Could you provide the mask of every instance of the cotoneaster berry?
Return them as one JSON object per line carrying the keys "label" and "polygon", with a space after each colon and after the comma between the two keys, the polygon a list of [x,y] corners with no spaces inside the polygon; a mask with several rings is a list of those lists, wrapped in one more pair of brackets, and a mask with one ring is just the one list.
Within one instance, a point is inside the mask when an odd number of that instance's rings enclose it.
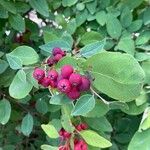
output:
{"label": "cotoneaster berry", "polygon": [[58,83],[57,87],[60,92],[67,93],[71,91],[71,85],[69,81],[70,80],[65,79],[61,79]]}
{"label": "cotoneaster berry", "polygon": [[90,81],[86,76],[82,76],[81,79],[81,83],[79,87],[79,90],[82,91],[88,91],[90,88]]}
{"label": "cotoneaster berry", "polygon": [[39,68],[35,68],[33,74],[33,76],[36,80],[40,81],[39,80],[43,79],[45,75],[45,71]]}
{"label": "cotoneaster berry", "polygon": [[58,76],[58,72],[56,70],[52,69],[53,70],[49,70],[47,74],[47,77],[54,81],[57,80]]}
{"label": "cotoneaster berry", "polygon": [[72,74],[74,70],[72,66],[70,65],[64,65],[61,69],[61,76],[64,78],[69,78],[71,74]]}
{"label": "cotoneaster berry", "polygon": [[48,77],[44,77],[43,79],[39,81],[39,85],[40,84],[45,87],[46,87],[50,86],[51,82],[51,81]]}
{"label": "cotoneaster berry", "polygon": [[76,87],[73,87],[70,92],[67,93],[67,95],[70,99],[75,100],[79,98],[80,97],[80,93]]}
{"label": "cotoneaster berry", "polygon": [[76,73],[72,73],[69,78],[69,80],[72,86],[77,86],[81,84],[82,80],[81,75]]}

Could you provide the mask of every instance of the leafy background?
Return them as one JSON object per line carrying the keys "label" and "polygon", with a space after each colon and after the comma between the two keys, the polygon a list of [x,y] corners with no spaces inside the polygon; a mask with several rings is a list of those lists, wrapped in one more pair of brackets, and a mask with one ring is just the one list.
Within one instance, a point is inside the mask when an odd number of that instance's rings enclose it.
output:
{"label": "leafy background", "polygon": [[[77,116],[81,116],[80,119],[88,124],[90,129],[97,133],[94,137],[92,132],[81,133],[82,138],[87,137],[90,150],[98,150],[111,144],[101,139],[98,143],[90,142],[88,136],[96,138],[98,134],[112,142],[112,146],[108,150],[149,150],[150,130],[150,111],[149,107],[150,71],[150,14],[149,0],[9,0],[0,0],[0,100],[0,149],[9,150],[22,150],[28,149],[32,150],[39,149],[53,149],[47,145],[58,146],[57,131],[63,126],[68,132],[73,130],[67,123]],[[85,72],[87,71],[95,79],[93,83],[94,93],[96,92],[102,96],[94,96],[89,93],[81,97],[74,107],[64,98],[60,95],[51,95],[48,90],[39,87],[37,83],[32,77],[32,73],[35,66],[39,66],[41,61],[51,54],[51,49],[56,46],[58,46],[71,53],[56,65],[58,69],[64,64],[69,63]],[[50,121],[50,125],[48,127],[49,132],[53,129],[52,135],[46,130],[48,126],[44,126]],[[54,136],[54,139],[49,138]]]}

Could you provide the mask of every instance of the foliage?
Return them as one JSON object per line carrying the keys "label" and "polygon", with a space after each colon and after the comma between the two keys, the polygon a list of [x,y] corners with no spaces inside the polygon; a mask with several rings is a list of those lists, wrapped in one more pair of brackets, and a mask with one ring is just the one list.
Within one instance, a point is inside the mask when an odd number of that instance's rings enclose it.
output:
{"label": "foliage", "polygon": [[[0,149],[9,150],[19,150],[28,149],[33,150],[37,149],[50,150],[57,150],[60,143],[58,133],[62,127],[68,132],[73,133],[75,129],[74,125],[81,123],[86,123],[89,128],[78,133],[79,138],[84,139],[87,144],[89,150],[99,150],[105,148],[112,150],[149,150],[150,144],[150,111],[149,107],[150,71],[150,13],[149,0],[0,0]],[[56,64],[55,68],[59,71],[62,66],[66,64],[70,64],[82,74],[86,74],[92,81],[92,83],[90,91],[83,93],[81,97],[76,101],[71,101],[65,96],[58,93],[58,91],[46,89],[38,85],[32,74],[35,67],[45,67],[44,61],[51,55],[53,47],[59,47],[66,51],[67,55]],[[31,16],[36,15],[39,23]]]}

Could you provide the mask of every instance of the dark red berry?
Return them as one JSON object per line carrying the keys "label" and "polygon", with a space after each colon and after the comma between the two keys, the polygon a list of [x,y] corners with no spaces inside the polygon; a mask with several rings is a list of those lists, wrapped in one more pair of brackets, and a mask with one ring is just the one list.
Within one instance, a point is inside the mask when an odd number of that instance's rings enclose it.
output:
{"label": "dark red berry", "polygon": [[70,92],[67,93],[67,95],[70,99],[75,100],[79,98],[80,97],[80,93],[76,87],[73,87]]}
{"label": "dark red berry", "polygon": [[63,57],[66,56],[66,51],[62,51],[61,54]]}
{"label": "dark red berry", "polygon": [[49,57],[51,58],[48,58],[47,63],[50,67],[51,66],[55,64],[55,61],[53,57]]}
{"label": "dark red berry", "polygon": [[70,76],[69,80],[72,85],[73,86],[77,86],[81,84],[82,80],[81,75],[76,73],[72,73]]}
{"label": "dark red berry", "polygon": [[82,91],[86,91],[90,89],[90,84],[91,84],[89,79],[85,76],[82,76],[82,82],[79,87],[79,90]]}
{"label": "dark red berry", "polygon": [[55,81],[51,80],[50,85],[52,88],[56,88],[57,86],[57,81]]}
{"label": "dark red berry", "polygon": [[70,133],[66,131],[62,128],[59,132],[59,134],[63,141],[64,140],[69,139],[71,137],[71,133]]}
{"label": "dark red berry", "polygon": [[70,65],[64,65],[61,69],[61,74],[63,78],[69,78],[71,74],[72,74],[74,70],[72,66]]}
{"label": "dark red berry", "polygon": [[64,92],[62,93],[66,93],[70,92],[71,88],[71,84],[70,84],[69,80],[65,79],[61,79],[58,83],[57,87],[59,91]]}
{"label": "dark red berry", "polygon": [[44,77],[43,79],[39,81],[39,85],[40,84],[45,87],[46,87],[50,86],[51,82],[51,81],[48,77]]}
{"label": "dark red berry", "polygon": [[35,68],[33,74],[33,76],[36,80],[40,81],[39,80],[43,79],[45,75],[45,71],[39,68]]}
{"label": "dark red berry", "polygon": [[84,140],[81,139],[81,140],[76,141],[76,144],[74,141],[74,150],[88,150],[87,145]]}
{"label": "dark red berry", "polygon": [[54,57],[55,62],[58,62],[63,56],[60,54],[56,54]]}
{"label": "dark red berry", "polygon": [[53,48],[52,52],[53,56],[58,55],[56,54],[61,54],[62,52],[61,48],[57,47]]}
{"label": "dark red berry", "polygon": [[88,128],[87,124],[83,123],[80,124],[75,127],[78,131],[86,130]]}
{"label": "dark red berry", "polygon": [[58,72],[56,70],[52,69],[53,70],[49,70],[47,74],[47,77],[54,81],[55,80],[57,80],[58,76]]}

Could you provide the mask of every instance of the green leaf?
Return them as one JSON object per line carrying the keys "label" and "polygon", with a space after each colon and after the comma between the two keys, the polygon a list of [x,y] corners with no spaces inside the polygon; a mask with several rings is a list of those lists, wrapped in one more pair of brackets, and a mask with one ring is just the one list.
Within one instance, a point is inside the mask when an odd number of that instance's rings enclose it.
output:
{"label": "green leaf", "polygon": [[142,118],[139,128],[139,132],[143,132],[141,131],[146,130],[150,128],[150,107],[147,107],[144,112]]}
{"label": "green leaf", "polygon": [[101,11],[97,13],[96,16],[96,21],[102,26],[104,26],[106,22],[107,18],[107,16],[105,12],[106,11]]}
{"label": "green leaf", "polygon": [[0,18],[8,18],[8,12],[4,7],[0,5]]}
{"label": "green leaf", "polygon": [[26,72],[25,74],[24,70],[19,70],[18,75],[18,77],[21,81],[22,82],[26,83],[27,79],[26,81]]}
{"label": "green leaf", "polygon": [[85,6],[85,4],[83,3],[77,3],[76,8],[76,9],[80,11],[84,10]]}
{"label": "green leaf", "polygon": [[21,129],[22,133],[26,136],[29,136],[32,131],[33,127],[33,118],[31,114],[29,112],[23,119],[21,125]]}
{"label": "green leaf", "polygon": [[76,22],[76,20],[74,18],[70,20],[67,24],[67,25],[66,29],[68,33],[73,34],[75,31],[77,27]]}
{"label": "green leaf", "polygon": [[105,132],[111,132],[112,131],[112,127],[108,120],[107,121],[106,117],[101,117],[99,118],[85,118],[85,120],[89,126],[95,130],[97,130]]}
{"label": "green leaf", "polygon": [[53,125],[47,124],[42,124],[41,126],[44,132],[51,138],[58,138],[59,136],[58,132],[57,131]]}
{"label": "green leaf", "polygon": [[143,70],[135,59],[131,55],[118,53],[112,52],[102,52],[91,57],[84,63],[84,67],[86,71],[87,69],[95,79],[93,82],[93,86],[98,90],[102,92],[111,97],[120,101],[125,101],[125,102],[134,100],[137,96],[138,97],[141,91],[142,84],[144,80],[144,74]]}
{"label": "green leaf", "polygon": [[106,40],[102,40],[102,41],[95,42],[87,45],[84,47],[80,49],[80,55],[82,55],[84,57],[89,57],[95,54],[104,50],[104,45],[105,47]]}
{"label": "green leaf", "polygon": [[118,39],[120,37],[122,29],[122,27],[118,19],[114,17],[114,16],[109,14],[107,17],[107,20],[106,25],[107,31],[110,36],[115,39]]}
{"label": "green leaf", "polygon": [[29,0],[29,3],[31,6],[33,8],[39,13],[44,16],[47,17],[49,16],[49,8],[46,0]]}
{"label": "green leaf", "polygon": [[44,150],[58,150],[58,147],[52,147],[54,146],[44,144],[44,145],[41,146],[41,149]]}
{"label": "green leaf", "polygon": [[143,1],[144,0],[133,0],[135,1],[131,0],[124,0],[126,1],[122,1],[131,9],[133,9],[139,6]]}
{"label": "green leaf", "polygon": [[93,31],[89,31],[91,32],[87,32],[81,37],[80,44],[81,42],[84,46],[85,45],[95,42],[99,41],[103,39],[103,37],[99,32]]}
{"label": "green leaf", "polygon": [[129,33],[124,33],[120,39],[120,42],[119,40],[117,47],[116,45],[115,50],[121,50],[129,54],[134,55],[135,50],[134,41]]}
{"label": "green leaf", "polygon": [[0,123],[3,125],[5,125],[9,120],[11,113],[11,106],[9,101],[5,99],[4,99],[0,101]]}
{"label": "green leaf", "polygon": [[129,142],[128,150],[149,150],[150,144],[149,140],[150,142],[150,129],[140,132],[136,132],[133,137],[130,143]]}
{"label": "green leaf", "polygon": [[48,108],[47,104],[43,99],[39,99],[36,103],[35,108],[36,106],[36,108],[39,113],[46,114],[48,112]]}
{"label": "green leaf", "polygon": [[6,57],[8,62],[10,66],[10,68],[14,69],[15,70],[23,68],[22,67],[22,63],[21,59],[9,53],[10,54],[6,54]]}
{"label": "green leaf", "polygon": [[85,117],[94,117],[95,118],[96,117],[100,117],[105,115],[109,110],[109,105],[106,104],[99,99],[97,99],[95,105],[95,106],[90,112],[85,115]]}
{"label": "green leaf", "polygon": [[88,13],[87,9],[83,9],[85,10],[79,12],[79,13],[76,14],[76,19],[77,27],[78,27],[83,24],[86,20],[88,15]]}
{"label": "green leaf", "polygon": [[[32,48],[28,46],[19,46],[10,53],[8,54],[12,56],[10,57],[17,57],[21,60],[23,65],[28,65],[36,63],[39,61],[39,57],[35,50]],[[15,58],[16,59],[15,62],[20,65],[22,64]]]}
{"label": "green leaf", "polygon": [[142,20],[136,20],[134,21],[133,21],[127,29],[128,31],[132,33],[132,32],[136,32],[137,31],[141,28],[143,23]]}
{"label": "green leaf", "polygon": [[146,103],[145,103],[139,106],[136,105],[135,101],[134,101],[127,103],[129,107],[129,109],[124,108],[124,107],[120,109],[127,114],[132,115],[138,115],[144,112],[145,108],[149,105]]}
{"label": "green leaf", "polygon": [[70,99],[65,95],[64,94],[60,94],[56,95],[56,94],[52,96],[50,100],[50,104],[59,105],[70,103],[71,103]]}
{"label": "green leaf", "polygon": [[0,4],[8,11],[14,14],[16,14],[16,10],[15,6],[13,2],[4,0],[0,0]]}
{"label": "green leaf", "polygon": [[97,0],[94,0],[94,1],[87,3],[86,2],[86,7],[90,13],[91,14],[93,15],[96,11],[97,4]]}
{"label": "green leaf", "polygon": [[122,12],[120,18],[121,23],[124,28],[126,28],[131,24],[133,17],[131,11],[128,7],[125,7]]}
{"label": "green leaf", "polygon": [[147,8],[144,13],[143,17],[144,25],[146,25],[150,24],[150,14],[149,16],[150,12],[150,7],[147,7]]}
{"label": "green leaf", "polygon": [[59,40],[54,40],[45,44],[41,46],[40,45],[40,49],[48,53],[49,54],[53,53],[52,52],[52,50],[54,47],[58,47],[58,46],[62,48],[60,49],[65,49],[66,51],[70,51],[71,49],[71,47],[68,42],[64,41],[65,40],[57,39]]}
{"label": "green leaf", "polygon": [[16,30],[18,31],[25,32],[25,22],[23,18],[20,14],[14,14],[13,16],[13,14],[9,16],[9,22],[12,27]]}
{"label": "green leaf", "polygon": [[8,68],[8,64],[5,60],[1,60],[0,58],[0,74],[1,74]]}
{"label": "green leaf", "polygon": [[95,99],[93,95],[92,95],[86,94],[88,95],[84,95],[80,97],[76,103],[74,108],[72,112],[72,116],[77,116],[81,115],[84,116],[85,115],[93,109],[95,105]]}
{"label": "green leaf", "polygon": [[95,132],[91,130],[85,130],[83,131],[82,131],[79,133],[86,142],[90,145],[96,147],[102,148],[106,148],[112,146],[112,144],[107,140]]}
{"label": "green leaf", "polygon": [[18,71],[13,80],[9,88],[9,93],[11,97],[12,95],[12,97],[17,99],[21,99],[27,96],[31,90],[33,86],[27,81],[25,82],[19,78],[21,77],[19,76],[22,76],[20,72],[21,71]]}
{"label": "green leaf", "polygon": [[65,7],[69,6],[67,7],[69,7],[75,4],[78,0],[62,0],[62,5]]}

